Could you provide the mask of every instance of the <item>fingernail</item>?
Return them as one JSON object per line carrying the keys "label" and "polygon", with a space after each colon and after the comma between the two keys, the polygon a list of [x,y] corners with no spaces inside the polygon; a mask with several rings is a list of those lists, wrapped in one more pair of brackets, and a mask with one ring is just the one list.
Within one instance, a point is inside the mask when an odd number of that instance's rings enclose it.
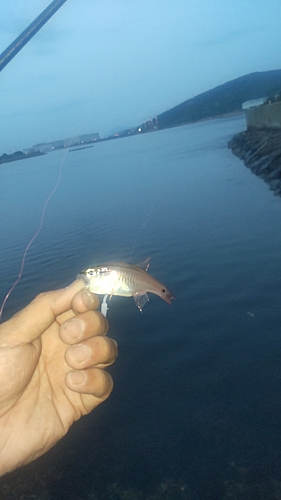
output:
{"label": "fingernail", "polygon": [[86,290],[84,291],[83,291],[81,295],[82,295],[82,301],[84,305],[88,308],[92,306],[94,304],[95,300],[95,299],[91,292],[90,292]]}
{"label": "fingernail", "polygon": [[78,319],[71,319],[64,323],[63,327],[65,331],[66,334],[72,339],[76,340],[80,338],[83,333],[85,329],[85,324],[82,320]]}
{"label": "fingernail", "polygon": [[76,345],[69,348],[69,354],[73,360],[79,363],[85,362],[86,360],[90,358],[91,354],[91,349],[87,346],[83,344],[78,344],[80,345]]}
{"label": "fingernail", "polygon": [[87,380],[87,376],[85,372],[83,371],[71,371],[73,372],[69,372],[67,376],[68,376],[69,381],[71,384],[72,385],[83,385]]}

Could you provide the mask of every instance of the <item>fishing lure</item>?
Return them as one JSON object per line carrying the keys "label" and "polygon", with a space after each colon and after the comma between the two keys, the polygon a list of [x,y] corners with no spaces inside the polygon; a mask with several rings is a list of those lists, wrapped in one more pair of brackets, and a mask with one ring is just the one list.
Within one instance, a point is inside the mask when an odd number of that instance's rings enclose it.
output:
{"label": "fishing lure", "polygon": [[106,317],[108,307],[107,304],[107,298],[116,295],[125,297],[129,297],[133,296],[138,309],[142,312],[143,307],[149,299],[147,291],[157,295],[171,305],[171,300],[175,298],[168,288],[147,273],[150,263],[149,258],[135,266],[124,262],[118,262],[108,263],[94,267],[87,268],[78,275],[78,278],[84,279],[86,284],[86,288],[94,293],[104,295],[103,301],[101,307],[101,311]]}

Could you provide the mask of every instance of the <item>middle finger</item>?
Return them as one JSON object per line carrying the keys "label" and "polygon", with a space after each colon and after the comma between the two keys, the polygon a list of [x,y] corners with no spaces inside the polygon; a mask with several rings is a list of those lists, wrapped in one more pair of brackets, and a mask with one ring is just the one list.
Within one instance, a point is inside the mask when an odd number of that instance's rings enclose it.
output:
{"label": "middle finger", "polygon": [[79,314],[68,320],[63,323],[60,327],[60,335],[61,339],[64,343],[72,345],[85,340],[91,337],[101,335],[106,335],[108,328],[108,323],[106,319],[100,312],[94,311],[90,311],[83,313]]}
{"label": "middle finger", "polygon": [[112,364],[115,360],[118,353],[118,349],[116,341],[107,337],[97,336],[84,341],[85,342],[68,347],[65,353],[65,358],[68,365],[74,369],[80,369],[87,368],[92,366],[104,368]]}

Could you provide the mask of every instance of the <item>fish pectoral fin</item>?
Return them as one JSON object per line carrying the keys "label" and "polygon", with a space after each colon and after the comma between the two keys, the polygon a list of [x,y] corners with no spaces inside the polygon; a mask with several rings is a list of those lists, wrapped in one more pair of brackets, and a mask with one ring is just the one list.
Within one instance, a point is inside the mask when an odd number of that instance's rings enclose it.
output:
{"label": "fish pectoral fin", "polygon": [[142,294],[135,294],[134,297],[135,302],[141,313],[144,306],[149,300],[148,294],[146,293]]}
{"label": "fish pectoral fin", "polygon": [[141,263],[136,264],[136,267],[138,267],[144,270],[145,271],[147,271],[150,265],[150,261],[151,257],[149,257],[143,261],[139,262]]}

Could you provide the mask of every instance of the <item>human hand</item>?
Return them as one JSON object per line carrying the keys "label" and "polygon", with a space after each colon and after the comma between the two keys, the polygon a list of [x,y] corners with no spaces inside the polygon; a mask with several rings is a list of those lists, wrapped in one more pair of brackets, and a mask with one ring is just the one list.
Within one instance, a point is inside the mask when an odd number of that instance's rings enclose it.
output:
{"label": "human hand", "polygon": [[0,475],[32,461],[46,452],[66,433],[73,422],[91,411],[108,397],[113,387],[112,377],[103,369],[113,363],[117,356],[117,343],[105,336],[108,329],[107,321],[96,309],[99,303],[97,296],[85,290],[83,281],[77,280],[67,288],[38,295],[28,306],[0,326]]}

